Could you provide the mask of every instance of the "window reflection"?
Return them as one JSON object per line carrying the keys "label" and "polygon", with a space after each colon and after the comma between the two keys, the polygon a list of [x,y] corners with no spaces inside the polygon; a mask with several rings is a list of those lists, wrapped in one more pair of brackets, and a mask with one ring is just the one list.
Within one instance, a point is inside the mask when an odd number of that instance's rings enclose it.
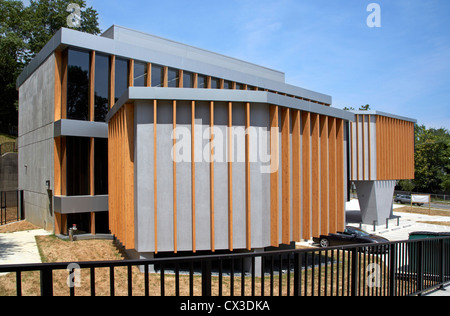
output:
{"label": "window reflection", "polygon": [[164,77],[163,71],[163,67],[159,65],[153,65],[155,64],[152,65],[151,80],[152,78],[151,83],[152,87],[163,87],[163,82],[164,80],[163,75]]}
{"label": "window reflection", "polygon": [[198,77],[197,88],[207,88],[207,77],[203,75],[200,75],[199,73]]}
{"label": "window reflection", "polygon": [[106,118],[106,115],[108,111],[109,95],[109,56],[97,53],[96,52],[95,59],[95,91],[94,120],[96,121],[105,122]]}
{"label": "window reflection", "polygon": [[136,62],[135,60],[134,65],[134,86],[138,87],[142,87],[146,86],[147,78],[147,64],[142,62]]}
{"label": "window reflection", "polygon": [[172,68],[168,68],[168,87],[178,87],[179,85],[179,70],[177,69]]}
{"label": "window reflection", "polygon": [[68,67],[67,90],[67,118],[77,120],[89,120],[89,83],[90,53],[86,51],[72,49],[68,49]]}
{"label": "window reflection", "polygon": [[211,78],[211,89],[220,89],[220,79],[216,78]]}
{"label": "window reflection", "polygon": [[120,58],[116,58],[115,65],[115,103],[119,99],[126,90],[128,87],[128,60]]}
{"label": "window reflection", "polygon": [[231,81],[225,80],[224,83],[224,89],[232,89],[232,83]]}
{"label": "window reflection", "polygon": [[183,71],[183,88],[193,88],[193,73],[185,71]]}

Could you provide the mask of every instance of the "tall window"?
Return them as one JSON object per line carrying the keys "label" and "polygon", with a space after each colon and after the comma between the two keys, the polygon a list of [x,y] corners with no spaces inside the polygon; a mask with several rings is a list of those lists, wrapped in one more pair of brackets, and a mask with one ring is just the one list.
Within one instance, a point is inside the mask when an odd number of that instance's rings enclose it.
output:
{"label": "tall window", "polygon": [[220,79],[216,78],[211,78],[211,89],[220,89]]}
{"label": "tall window", "polygon": [[231,81],[225,80],[224,83],[224,89],[232,89],[232,83]]}
{"label": "tall window", "polygon": [[116,58],[115,63],[115,103],[119,99],[126,90],[128,87],[128,60],[120,58]]}
{"label": "tall window", "polygon": [[68,51],[68,68],[67,91],[67,118],[77,120],[89,120],[89,83],[90,53],[86,51],[69,48]]}
{"label": "tall window", "polygon": [[163,67],[159,65],[152,64],[152,71],[151,76],[152,78],[151,83],[152,87],[163,87],[164,75],[163,71]]}
{"label": "tall window", "polygon": [[109,93],[109,73],[110,69],[109,60],[109,56],[97,53],[95,55],[95,101],[94,116],[95,121],[105,122],[107,111],[108,113]]}
{"label": "tall window", "polygon": [[197,88],[207,88],[207,77],[203,75],[200,75],[199,73],[198,78]]}
{"label": "tall window", "polygon": [[94,171],[95,195],[108,195],[108,139],[98,138],[94,138]]}
{"label": "tall window", "polygon": [[168,87],[175,87],[175,88],[179,86],[179,70],[177,69],[172,68],[168,68]]}
{"label": "tall window", "polygon": [[193,88],[193,73],[187,71],[183,71],[183,88]]}
{"label": "tall window", "polygon": [[134,64],[134,86],[138,87],[142,87],[146,86],[147,78],[147,64],[142,62],[139,62],[135,61]]}
{"label": "tall window", "polygon": [[90,195],[90,165],[89,161],[90,143],[90,139],[83,137],[66,137],[66,146],[67,167],[66,165],[67,196]]}

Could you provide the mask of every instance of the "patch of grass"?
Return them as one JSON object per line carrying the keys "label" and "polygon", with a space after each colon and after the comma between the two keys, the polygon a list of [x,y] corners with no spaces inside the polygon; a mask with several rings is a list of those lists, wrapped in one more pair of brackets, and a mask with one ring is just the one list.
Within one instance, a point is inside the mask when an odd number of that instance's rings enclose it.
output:
{"label": "patch of grass", "polygon": [[4,134],[0,134],[0,144],[1,144],[9,142],[15,142],[17,137]]}
{"label": "patch of grass", "polygon": [[410,207],[404,207],[396,209],[393,211],[396,212],[411,213],[424,215],[437,216],[445,216],[450,217],[450,211],[441,210],[437,209],[430,209],[422,207],[412,207],[408,206]]}
{"label": "patch of grass", "polygon": [[1,226],[0,227],[0,233],[11,233],[21,231],[34,230],[39,229],[41,228],[25,220],[22,221],[20,221],[5,225]]}

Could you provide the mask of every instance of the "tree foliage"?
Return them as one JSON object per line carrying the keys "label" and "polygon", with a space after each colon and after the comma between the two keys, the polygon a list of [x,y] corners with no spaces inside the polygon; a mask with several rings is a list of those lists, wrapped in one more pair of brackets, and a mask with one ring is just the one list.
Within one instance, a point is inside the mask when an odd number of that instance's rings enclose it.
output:
{"label": "tree foliage", "polygon": [[415,130],[415,178],[414,182],[417,191],[432,193],[438,193],[444,191],[450,191],[450,177],[449,173],[450,167],[450,134],[448,130],[443,128],[437,129],[431,128],[427,129],[424,125],[416,125]]}
{"label": "tree foliage", "polygon": [[98,13],[91,7],[86,7],[85,0],[31,0],[29,6],[25,6],[22,1],[14,0],[0,0],[0,132],[8,133],[13,128],[17,128],[17,117],[18,95],[16,89],[16,82],[17,78],[24,68],[37,54],[61,27],[67,27],[67,16],[71,13],[66,10],[70,3],[76,3],[81,7],[80,26],[77,30],[93,34],[99,34]]}

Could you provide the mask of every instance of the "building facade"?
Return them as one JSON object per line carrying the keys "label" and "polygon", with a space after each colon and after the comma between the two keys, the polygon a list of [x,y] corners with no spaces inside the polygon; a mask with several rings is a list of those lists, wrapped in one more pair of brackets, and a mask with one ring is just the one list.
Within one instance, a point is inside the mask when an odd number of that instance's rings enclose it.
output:
{"label": "building facade", "polygon": [[[88,233],[111,232],[129,251],[142,255],[166,252],[264,249],[343,230],[345,223],[345,202],[348,198],[349,181],[399,180],[413,178],[413,120],[377,113],[354,113],[333,108],[331,96],[287,84],[283,73],[222,55],[114,25],[100,37],[62,28],[23,72],[17,82],[19,93],[19,187],[23,189],[27,220],[64,235],[72,224]],[[407,143],[401,150],[391,153],[390,136]]]}

